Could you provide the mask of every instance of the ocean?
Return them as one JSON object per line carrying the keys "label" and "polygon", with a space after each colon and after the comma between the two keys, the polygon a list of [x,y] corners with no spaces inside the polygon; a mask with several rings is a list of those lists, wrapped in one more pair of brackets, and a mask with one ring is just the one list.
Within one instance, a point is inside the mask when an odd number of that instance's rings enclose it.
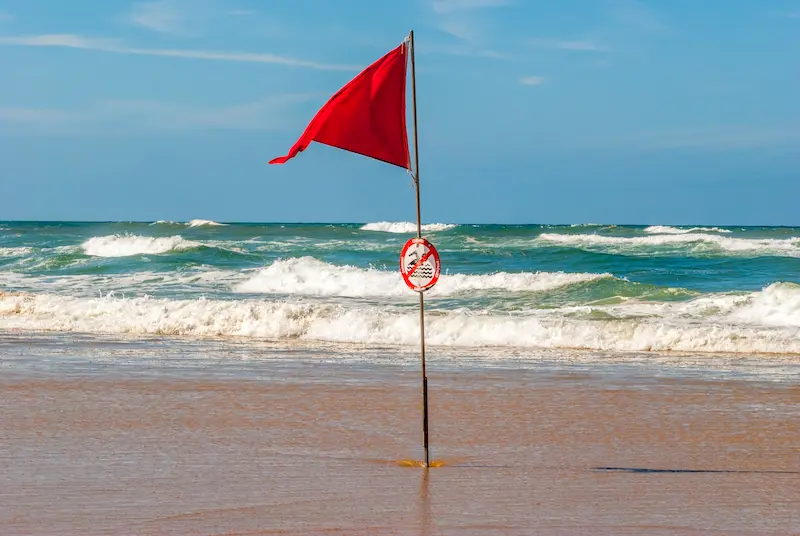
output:
{"label": "ocean", "polygon": [[[401,280],[398,255],[405,241],[416,234],[411,222],[381,222],[350,224],[226,224],[197,219],[189,222],[0,222],[0,329],[8,334],[45,333],[104,336],[201,338],[272,343],[282,347],[323,344],[349,348],[347,355],[368,355],[371,348],[395,348],[400,356],[418,351],[418,298]],[[423,225],[424,234],[441,253],[442,274],[436,286],[426,293],[426,342],[447,355],[478,356],[585,355],[607,352],[619,357],[633,352],[657,357],[688,352],[698,362],[718,356],[792,364],[800,346],[800,227],[689,227],[582,224],[568,225],[481,225],[434,223]]]}
{"label": "ocean", "polygon": [[442,276],[425,295],[432,469],[422,470],[418,296],[405,286],[399,272],[399,251],[416,227],[407,221],[342,224],[229,224],[196,220],[188,222],[0,222],[0,505],[0,534],[434,534],[783,535],[800,527],[797,446],[800,435],[800,229],[594,225],[480,225],[432,223],[423,232],[441,254]]}

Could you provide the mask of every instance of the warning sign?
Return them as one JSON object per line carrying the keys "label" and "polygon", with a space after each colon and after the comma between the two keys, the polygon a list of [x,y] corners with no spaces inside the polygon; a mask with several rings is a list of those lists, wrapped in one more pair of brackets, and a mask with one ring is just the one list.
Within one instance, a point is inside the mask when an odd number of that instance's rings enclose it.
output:
{"label": "warning sign", "polygon": [[427,290],[435,285],[440,275],[440,261],[438,252],[430,242],[423,238],[411,238],[404,246],[400,255],[400,269],[403,279],[409,288],[415,291],[420,292]]}

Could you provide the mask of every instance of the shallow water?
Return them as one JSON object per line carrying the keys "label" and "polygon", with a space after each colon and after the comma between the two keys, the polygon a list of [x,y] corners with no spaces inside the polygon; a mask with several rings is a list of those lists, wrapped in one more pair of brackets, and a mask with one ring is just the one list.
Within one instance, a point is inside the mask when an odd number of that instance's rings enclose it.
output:
{"label": "shallow water", "polygon": [[651,362],[610,364],[507,361],[504,366],[488,366],[477,360],[463,367],[441,356],[432,356],[429,367],[432,453],[445,466],[428,470],[403,466],[402,461],[422,459],[419,372],[411,356],[360,360],[319,347],[314,351],[218,342],[204,346],[202,342],[157,339],[149,343],[95,337],[49,336],[42,339],[4,339],[0,346],[3,367],[0,376],[0,534],[116,534],[670,534],[793,534],[800,528],[800,392],[797,382],[744,375],[661,366],[662,375]]}

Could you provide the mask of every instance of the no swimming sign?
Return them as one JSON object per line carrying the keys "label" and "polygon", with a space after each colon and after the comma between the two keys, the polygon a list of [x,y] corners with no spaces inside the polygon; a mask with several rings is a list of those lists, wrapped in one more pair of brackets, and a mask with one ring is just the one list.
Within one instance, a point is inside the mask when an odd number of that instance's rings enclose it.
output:
{"label": "no swimming sign", "polygon": [[438,280],[440,273],[440,260],[438,252],[432,244],[424,238],[413,238],[408,240],[401,251],[400,260],[400,270],[404,281],[410,289],[419,292],[423,292],[434,286]]}

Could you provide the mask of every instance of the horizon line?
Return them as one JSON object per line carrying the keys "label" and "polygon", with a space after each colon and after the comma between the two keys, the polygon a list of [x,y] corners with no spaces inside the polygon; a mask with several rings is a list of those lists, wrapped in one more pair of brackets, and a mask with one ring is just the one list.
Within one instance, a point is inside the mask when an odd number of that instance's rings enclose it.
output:
{"label": "horizon line", "polygon": [[[598,226],[637,227],[662,226],[689,227],[729,227],[752,228],[764,227],[781,228],[796,228],[800,225],[752,224],[690,223],[609,223],[584,222],[558,223],[507,223],[451,222],[433,221],[431,222],[423,222],[422,225],[440,224],[462,226],[512,226],[516,227],[533,226]],[[385,222],[392,223],[417,223],[411,220],[344,221],[248,221],[230,221],[204,220],[210,222],[227,225],[365,225],[371,223]],[[170,223],[188,223],[198,218],[187,220],[75,220],[70,219],[62,220],[47,220],[25,219],[0,220],[0,223],[60,223],[93,224],[123,223],[136,224],[151,224],[159,222]]]}

